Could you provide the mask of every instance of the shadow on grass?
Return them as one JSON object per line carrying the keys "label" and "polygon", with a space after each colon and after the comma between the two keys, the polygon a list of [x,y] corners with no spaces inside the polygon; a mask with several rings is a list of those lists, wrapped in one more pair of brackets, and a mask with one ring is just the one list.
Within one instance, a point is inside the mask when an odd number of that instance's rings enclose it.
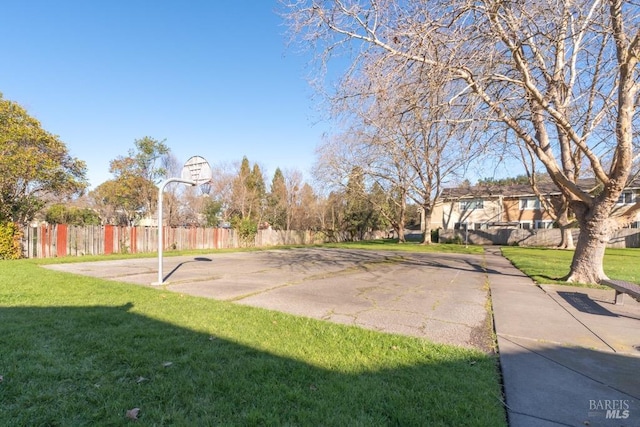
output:
{"label": "shadow on grass", "polygon": [[140,408],[139,422],[145,425],[474,425],[480,426],[504,424],[504,413],[492,385],[494,359],[486,357],[470,361],[468,353],[437,360],[424,359],[423,363],[373,371],[349,372],[339,366],[327,370],[302,361],[269,353],[218,337],[180,327],[135,313],[135,306],[128,304],[121,306],[0,308],[0,411],[5,425],[123,425],[127,409]]}

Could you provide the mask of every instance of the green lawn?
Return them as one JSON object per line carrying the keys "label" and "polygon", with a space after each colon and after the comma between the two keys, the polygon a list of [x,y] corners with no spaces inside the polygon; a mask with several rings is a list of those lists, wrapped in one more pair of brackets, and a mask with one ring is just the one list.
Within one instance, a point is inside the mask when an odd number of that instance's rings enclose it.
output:
{"label": "green lawn", "polygon": [[[506,426],[496,356],[449,346],[431,344],[419,339],[381,333],[222,302],[186,296],[165,291],[45,270],[32,260],[0,261],[0,412],[4,426],[146,425],[365,425]],[[127,410],[139,407],[138,422],[126,418]]]}
{"label": "green lawn", "polygon": [[[567,284],[560,279],[569,273],[573,251],[553,249],[516,247],[503,247],[502,251],[504,256],[508,258],[515,266],[537,282],[547,284],[551,283],[560,284]],[[606,249],[604,264],[604,271],[610,278],[640,283],[640,249]]]}

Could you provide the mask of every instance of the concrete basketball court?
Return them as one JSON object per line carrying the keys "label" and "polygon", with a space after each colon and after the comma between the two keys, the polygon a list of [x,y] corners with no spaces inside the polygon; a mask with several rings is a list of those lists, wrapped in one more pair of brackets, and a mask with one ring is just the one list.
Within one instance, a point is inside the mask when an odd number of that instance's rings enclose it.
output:
{"label": "concrete basketball court", "polygon": [[[488,350],[491,342],[490,324],[488,318],[488,285],[482,255],[471,255],[307,248],[291,250],[272,250],[252,252],[219,253],[203,256],[164,257],[164,284],[156,287],[185,294],[228,301],[387,332],[422,337],[441,343]],[[51,269],[152,287],[158,276],[158,258],[150,258],[50,265]]]}

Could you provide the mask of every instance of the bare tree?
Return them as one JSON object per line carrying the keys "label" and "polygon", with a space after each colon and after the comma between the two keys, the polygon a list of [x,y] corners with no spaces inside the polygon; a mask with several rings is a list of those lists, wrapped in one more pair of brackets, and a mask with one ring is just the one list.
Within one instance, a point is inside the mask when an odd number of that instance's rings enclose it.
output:
{"label": "bare tree", "polygon": [[[182,225],[187,222],[181,216],[181,210],[180,208],[182,203],[181,196],[186,188],[190,188],[176,183],[169,183],[165,189],[166,197],[163,205],[163,214],[169,225],[174,226]],[[161,166],[164,171],[166,171],[166,177],[179,177],[182,169],[182,164],[173,153],[170,152],[161,158]]]}
{"label": "bare tree", "polygon": [[331,162],[340,173],[326,175],[340,182],[349,172],[349,166],[359,166],[368,177],[386,190],[390,197],[383,206],[377,206],[379,212],[387,218],[403,242],[407,198],[420,206],[425,215],[423,243],[431,243],[431,215],[445,185],[462,179],[468,166],[484,153],[488,138],[479,135],[478,129],[484,129],[484,122],[472,120],[470,112],[476,105],[450,101],[460,89],[459,84],[448,80],[442,73],[426,72],[425,67],[403,67],[393,58],[387,59],[371,56],[367,60],[375,60],[375,66],[368,66],[360,73],[347,76],[333,98],[334,110],[349,119],[350,127],[341,141],[343,148],[325,144],[324,160],[332,153],[337,157]]}
{"label": "bare tree", "polygon": [[286,204],[285,208],[286,216],[286,230],[299,229],[300,221],[295,217],[299,214],[301,199],[301,192],[303,185],[303,175],[298,169],[288,169],[284,171],[284,176],[286,188]]}
{"label": "bare tree", "polygon": [[[534,0],[523,2],[496,0],[411,0],[400,2],[389,0],[338,0],[328,1],[300,0],[287,3],[290,28],[303,40],[320,49],[327,57],[344,45],[354,47],[357,57],[351,72],[363,70],[372,54],[395,59],[405,67],[420,66],[435,72],[447,72],[451,80],[466,84],[454,99],[480,99],[485,107],[475,115],[499,122],[513,131],[519,140],[541,163],[567,200],[580,225],[580,233],[567,281],[597,282],[606,277],[603,270],[604,249],[612,232],[628,223],[640,209],[639,202],[620,215],[613,215],[615,206],[632,173],[634,120],[638,121],[638,60],[640,56],[640,9],[634,0]],[[576,184],[583,161],[602,185],[597,195],[585,190]]]}
{"label": "bare tree", "polygon": [[[569,205],[569,201],[564,193],[559,195],[561,196],[552,199],[544,196],[540,188],[540,175],[537,171],[538,167],[538,162],[536,157],[527,146],[519,145],[520,155],[521,161],[525,168],[529,184],[540,203],[542,208],[549,214],[559,227],[561,234],[561,238],[557,247],[563,249],[574,249],[575,247],[572,230],[575,226],[575,219]],[[579,170],[576,170],[575,176],[577,181],[579,175]]]}
{"label": "bare tree", "polygon": [[221,218],[223,222],[229,222],[234,211],[233,208],[233,185],[237,172],[237,166],[227,163],[212,165],[212,176],[210,193],[210,197],[212,200],[221,204]]}
{"label": "bare tree", "polygon": [[320,199],[311,185],[305,182],[303,183],[298,195],[296,205],[293,212],[293,229],[317,231],[321,229],[322,204]]}

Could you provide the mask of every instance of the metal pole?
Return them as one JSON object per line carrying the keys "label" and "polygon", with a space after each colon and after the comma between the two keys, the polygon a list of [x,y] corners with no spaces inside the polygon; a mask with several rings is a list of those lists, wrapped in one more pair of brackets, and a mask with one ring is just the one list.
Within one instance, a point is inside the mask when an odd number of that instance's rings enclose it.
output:
{"label": "metal pole", "polygon": [[163,274],[163,192],[167,184],[174,182],[182,183],[194,186],[198,184],[195,181],[178,178],[170,178],[163,181],[159,186],[158,199],[158,212],[157,216],[158,220],[158,278],[157,282],[153,282],[152,285],[162,285],[164,281]]}

